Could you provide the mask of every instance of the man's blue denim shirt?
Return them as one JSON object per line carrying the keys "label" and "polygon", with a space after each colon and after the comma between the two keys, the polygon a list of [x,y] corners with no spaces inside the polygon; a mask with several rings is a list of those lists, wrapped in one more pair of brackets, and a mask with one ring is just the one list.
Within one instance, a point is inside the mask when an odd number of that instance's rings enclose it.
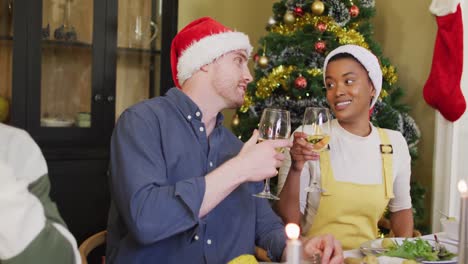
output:
{"label": "man's blue denim shirt", "polygon": [[236,189],[203,218],[198,217],[200,207],[205,193],[205,176],[229,159],[237,155],[244,144],[222,125],[223,116],[219,112],[216,126],[208,138],[202,121],[202,112],[192,100],[177,88],[173,88],[164,96],[146,100],[126,110],[121,116],[115,128],[111,143],[111,164],[110,189],[112,202],[109,215],[107,249],[107,263],[225,263],[241,254],[254,254],[255,245],[265,248],[272,259],[279,260],[285,246],[284,227],[280,219],[272,210],[267,200],[251,196],[262,189],[263,183],[244,183]]}

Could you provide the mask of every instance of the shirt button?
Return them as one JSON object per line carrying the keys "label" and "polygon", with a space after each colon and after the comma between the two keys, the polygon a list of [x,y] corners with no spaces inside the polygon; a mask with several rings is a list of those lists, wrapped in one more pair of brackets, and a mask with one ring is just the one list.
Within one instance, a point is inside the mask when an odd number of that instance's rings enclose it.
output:
{"label": "shirt button", "polygon": [[194,239],[198,241],[199,240],[199,236],[197,235],[195,235]]}
{"label": "shirt button", "polygon": [[187,117],[190,121],[192,117],[193,116],[189,115]]}
{"label": "shirt button", "polygon": [[208,245],[211,245],[212,243],[211,239],[208,239],[207,242]]}
{"label": "shirt button", "polygon": [[198,117],[202,114],[198,111],[195,113],[197,117]]}
{"label": "shirt button", "polygon": [[205,128],[201,127],[198,129],[202,132],[205,130],[203,129]]}
{"label": "shirt button", "polygon": [[209,165],[211,167],[213,167],[213,164],[210,160]]}

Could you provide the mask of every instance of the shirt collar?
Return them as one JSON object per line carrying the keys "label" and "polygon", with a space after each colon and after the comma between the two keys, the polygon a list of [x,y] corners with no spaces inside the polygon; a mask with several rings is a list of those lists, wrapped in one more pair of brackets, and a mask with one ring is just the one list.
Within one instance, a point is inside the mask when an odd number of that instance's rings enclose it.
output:
{"label": "shirt collar", "polygon": [[[171,88],[166,94],[166,95],[183,114],[186,120],[191,121],[192,119],[196,119],[200,121],[202,120],[203,113],[191,98],[189,97],[183,92],[178,88]],[[219,111],[216,118],[216,127],[221,126],[224,119],[223,114]]]}

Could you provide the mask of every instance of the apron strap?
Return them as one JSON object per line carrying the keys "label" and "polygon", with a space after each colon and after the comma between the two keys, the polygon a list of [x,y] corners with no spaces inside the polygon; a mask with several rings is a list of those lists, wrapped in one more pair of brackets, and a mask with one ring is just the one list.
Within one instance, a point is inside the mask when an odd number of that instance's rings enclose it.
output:
{"label": "apron strap", "polygon": [[324,191],[323,190],[322,195],[332,195],[331,191],[330,190],[329,182],[331,179],[332,175],[332,171],[330,159],[330,153],[329,148],[325,150],[320,152],[320,173],[321,187]]}
{"label": "apron strap", "polygon": [[381,141],[380,148],[382,159],[383,168],[383,172],[385,188],[385,194],[387,199],[394,198],[393,187],[393,164],[392,160],[393,152],[393,148],[386,132],[381,128],[377,128]]}

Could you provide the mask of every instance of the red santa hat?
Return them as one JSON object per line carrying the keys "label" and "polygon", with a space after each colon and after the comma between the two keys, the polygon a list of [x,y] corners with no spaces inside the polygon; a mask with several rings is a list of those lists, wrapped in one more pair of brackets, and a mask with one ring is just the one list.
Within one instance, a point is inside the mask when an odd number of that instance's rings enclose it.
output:
{"label": "red santa hat", "polygon": [[192,22],[182,29],[175,37],[172,42],[171,49],[171,63],[172,75],[175,85],[180,88],[184,82],[203,66],[209,64],[222,55],[231,51],[238,50],[245,50],[249,56],[252,50],[248,36],[243,33],[231,30],[220,23],[209,17],[203,17]]}

